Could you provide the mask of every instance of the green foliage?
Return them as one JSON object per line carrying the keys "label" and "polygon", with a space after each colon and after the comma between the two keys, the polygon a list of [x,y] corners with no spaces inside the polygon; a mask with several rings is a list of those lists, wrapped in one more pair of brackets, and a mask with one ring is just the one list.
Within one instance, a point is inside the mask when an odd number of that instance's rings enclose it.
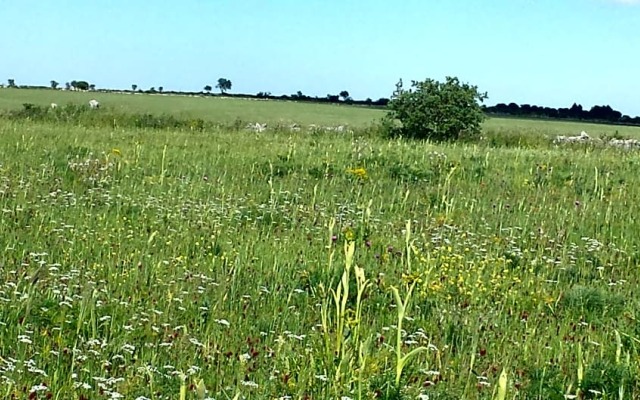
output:
{"label": "green foliage", "polygon": [[529,132],[514,129],[507,131],[501,130],[489,129],[484,132],[485,141],[492,147],[515,148],[534,148],[543,146],[549,144],[549,139],[544,135],[539,133]]}
{"label": "green foliage", "polygon": [[581,391],[584,399],[597,399],[602,398],[603,394],[610,396],[608,398],[618,398],[620,392],[627,394],[627,399],[629,393],[633,392],[633,388],[637,386],[640,382],[629,365],[621,363],[614,363],[613,361],[602,358],[598,358],[589,364],[584,372],[584,377],[580,386]]}
{"label": "green foliage", "polygon": [[557,366],[552,365],[541,368],[535,367],[526,373],[526,384],[520,389],[524,399],[564,400],[566,396],[564,392],[565,388],[561,372]]}
{"label": "green foliage", "polygon": [[576,285],[567,291],[563,297],[560,305],[571,314],[588,321],[595,321],[599,320],[604,316],[611,318],[615,318],[624,310],[625,300],[622,296],[611,294],[604,290],[599,288]]}
{"label": "green foliage", "polygon": [[222,92],[220,93],[225,93],[226,91],[231,90],[232,84],[232,83],[229,79],[223,78],[219,78],[216,87],[217,88]]}
{"label": "green foliage", "polygon": [[71,87],[72,87],[79,90],[85,90],[85,91],[90,89],[90,85],[88,82],[84,81],[75,81],[75,80],[71,82]]}
{"label": "green foliage", "polygon": [[386,118],[390,121],[399,121],[401,126],[392,126],[389,135],[417,139],[426,139],[440,141],[480,136],[481,130],[481,124],[485,117],[479,103],[488,97],[485,93],[480,93],[477,88],[466,83],[461,83],[456,77],[447,77],[445,82],[440,82],[430,79],[421,82],[413,81],[409,90],[404,90],[401,79],[396,86],[396,90],[388,106],[389,112]]}

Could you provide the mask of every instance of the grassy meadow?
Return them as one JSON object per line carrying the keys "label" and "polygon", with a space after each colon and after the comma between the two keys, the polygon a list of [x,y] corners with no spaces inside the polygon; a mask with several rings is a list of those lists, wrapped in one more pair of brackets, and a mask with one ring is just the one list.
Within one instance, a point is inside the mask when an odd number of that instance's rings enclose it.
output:
{"label": "grassy meadow", "polygon": [[[640,301],[637,295],[640,219],[634,206],[640,199],[640,159],[636,152],[591,146],[555,147],[545,140],[527,147],[390,141],[353,131],[346,133],[306,131],[167,130],[78,126],[0,119],[0,242],[4,247],[0,264],[0,397],[10,399],[536,399],[640,399]],[[367,125],[379,111],[335,106],[220,99],[116,95],[112,99],[131,99],[124,108],[202,113],[214,118],[274,121],[277,117],[300,123]],[[637,128],[492,119],[484,126],[488,133],[547,136],[585,130],[598,134],[638,134]],[[37,101],[24,98],[16,100],[0,89],[0,105]],[[82,100],[78,93],[59,94]],[[42,97],[42,103],[64,100]]]}
{"label": "grassy meadow", "polygon": [[0,109],[20,109],[23,103],[30,103],[47,106],[51,103],[62,105],[69,103],[84,104],[94,98],[100,101],[102,106],[123,113],[145,113],[160,114],[167,113],[182,118],[199,118],[216,122],[228,122],[240,117],[246,122],[273,123],[323,124],[333,126],[341,125],[364,126],[384,116],[383,110],[326,104],[299,103],[291,101],[274,101],[228,98],[212,96],[192,96],[107,93],[78,92],[55,90],[28,90],[0,89]]}
{"label": "grassy meadow", "polygon": [[[334,127],[342,125],[357,129],[366,127],[380,120],[385,114],[384,110],[371,108],[329,104],[300,103],[291,101],[268,101],[208,96],[193,97],[187,96],[80,92],[53,90],[0,89],[0,110],[17,110],[22,108],[25,102],[48,107],[52,102],[62,106],[66,104],[87,104],[90,99],[98,99],[102,106],[116,113],[133,114],[150,113],[155,115],[168,114],[182,119],[199,118],[210,122],[228,123],[237,119],[250,123],[317,125]],[[620,135],[630,138],[640,138],[640,127],[607,125],[579,122],[532,120],[509,118],[490,118],[484,123],[485,132],[501,136],[512,135],[523,137],[553,137],[559,135],[576,135],[584,130],[594,137]]]}

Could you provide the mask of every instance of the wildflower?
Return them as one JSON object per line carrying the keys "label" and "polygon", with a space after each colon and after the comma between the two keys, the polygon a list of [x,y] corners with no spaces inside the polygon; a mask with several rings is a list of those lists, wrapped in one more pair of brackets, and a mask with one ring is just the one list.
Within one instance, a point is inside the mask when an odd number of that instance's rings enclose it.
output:
{"label": "wildflower", "polygon": [[349,169],[346,171],[356,178],[360,180],[366,180],[368,177],[367,172],[365,168],[359,167],[361,168]]}
{"label": "wildflower", "polygon": [[353,241],[355,238],[355,233],[352,228],[348,227],[346,228],[345,228],[343,232],[344,232],[346,240],[349,241]]}
{"label": "wildflower", "polygon": [[30,390],[30,393],[34,393],[48,390],[48,388],[47,386],[43,384],[33,386]]}
{"label": "wildflower", "polygon": [[19,342],[28,344],[32,344],[32,341],[28,336],[24,335],[19,335],[18,338]]}

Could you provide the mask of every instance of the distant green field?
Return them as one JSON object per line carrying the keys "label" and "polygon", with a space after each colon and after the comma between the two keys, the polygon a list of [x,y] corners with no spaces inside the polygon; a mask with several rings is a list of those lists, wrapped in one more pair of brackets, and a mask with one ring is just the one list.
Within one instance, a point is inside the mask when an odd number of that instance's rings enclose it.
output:
{"label": "distant green field", "polygon": [[14,109],[22,107],[23,103],[47,105],[53,102],[60,104],[73,103],[83,103],[95,98],[106,107],[110,107],[126,112],[149,113],[157,114],[168,113],[187,118],[202,118],[206,120],[225,122],[239,118],[249,122],[270,123],[277,122],[288,123],[363,126],[371,123],[383,116],[384,112],[376,109],[328,104],[301,103],[290,101],[275,101],[212,97],[208,96],[196,97],[189,96],[75,92],[46,90],[2,89],[0,93],[0,109]]}
{"label": "distant green field", "polygon": [[[331,126],[342,125],[361,127],[374,123],[384,116],[385,110],[362,107],[328,104],[301,103],[290,101],[265,101],[229,98],[134,94],[71,92],[64,91],[17,89],[0,89],[0,110],[21,108],[24,103],[47,105],[53,102],[60,104],[73,103],[85,103],[94,98],[98,99],[105,107],[110,107],[123,112],[150,113],[157,114],[168,113],[187,118],[201,118],[212,121],[229,122],[238,118],[248,122],[314,124]],[[618,134],[629,137],[640,137],[640,127],[633,127],[574,122],[534,120],[527,120],[511,118],[489,118],[485,123],[485,130],[501,133],[533,134],[550,136],[579,134],[583,130],[594,136]]]}
{"label": "distant green field", "polygon": [[640,137],[640,127],[599,124],[583,122],[551,121],[529,119],[503,118],[489,118],[485,123],[484,128],[488,131],[492,130],[501,133],[536,134],[542,134],[547,136],[566,135],[579,135],[581,131],[585,131],[593,137],[600,137],[604,135],[610,136],[616,133],[625,137],[634,138]]}

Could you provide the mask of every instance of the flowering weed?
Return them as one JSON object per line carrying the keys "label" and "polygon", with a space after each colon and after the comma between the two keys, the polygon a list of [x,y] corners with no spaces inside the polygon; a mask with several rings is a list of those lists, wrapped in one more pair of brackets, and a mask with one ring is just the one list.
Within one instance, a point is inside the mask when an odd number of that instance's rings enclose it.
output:
{"label": "flowering weed", "polygon": [[[638,398],[640,366],[637,289],[640,240],[634,206],[640,199],[639,160],[633,153],[607,149],[568,149],[537,146],[492,148],[474,144],[419,144],[333,134],[277,131],[259,135],[228,131],[219,132],[97,129],[6,121],[0,123],[0,244],[0,394],[9,399],[40,398],[115,399],[235,398],[239,399],[414,398]],[[407,312],[407,289],[413,287]]]}

